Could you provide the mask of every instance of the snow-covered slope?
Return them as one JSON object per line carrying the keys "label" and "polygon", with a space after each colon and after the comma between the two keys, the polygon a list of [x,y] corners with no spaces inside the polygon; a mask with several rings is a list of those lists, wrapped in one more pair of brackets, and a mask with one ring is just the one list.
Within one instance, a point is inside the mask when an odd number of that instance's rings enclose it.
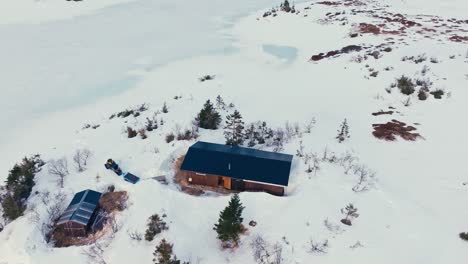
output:
{"label": "snow-covered slope", "polygon": [[[467,243],[458,238],[458,232],[468,231],[466,203],[468,196],[468,168],[463,164],[468,154],[468,127],[463,120],[468,110],[465,101],[468,96],[468,41],[456,37],[467,37],[468,25],[466,21],[452,19],[452,15],[468,7],[463,1],[451,1],[434,16],[425,16],[424,7],[438,7],[436,1],[418,5],[388,0],[384,3],[351,1],[351,6],[340,2],[306,3],[295,6],[298,14],[281,12],[264,17],[266,9],[240,19],[223,33],[234,40],[235,52],[185,58],[154,69],[148,68],[132,72],[139,80],[132,89],[81,107],[46,115],[30,123],[27,130],[15,132],[15,139],[1,146],[0,156],[16,160],[29,153],[40,153],[45,160],[67,157],[70,162],[75,149],[88,147],[93,153],[87,171],[79,173],[72,169],[63,189],[69,196],[85,188],[104,190],[110,183],[130,194],[128,208],[117,216],[120,227],[114,237],[104,237],[100,242],[106,245],[104,255],[108,263],[151,263],[155,246],[163,237],[174,243],[174,251],[180,259],[203,263],[255,263],[250,242],[258,233],[271,243],[279,242],[283,248],[284,263],[463,263],[468,256]],[[286,122],[299,124],[301,132],[285,144],[283,152],[295,154],[302,144],[305,152],[322,156],[325,149],[340,156],[347,152],[359,158],[359,162],[377,173],[369,191],[355,193],[352,189],[359,180],[353,173],[346,174],[341,165],[322,161],[316,174],[305,172],[307,167],[301,157],[295,158],[287,197],[277,197],[262,193],[242,193],[240,197],[245,206],[244,223],[254,219],[258,224],[241,237],[241,246],[235,250],[222,250],[212,227],[230,197],[213,194],[197,197],[182,193],[174,183],[164,186],[151,178],[163,174],[172,179],[174,158],[181,156],[193,141],[165,142],[165,134],[180,128],[190,127],[194,117],[207,99],[214,100],[218,94],[240,111],[246,123],[263,120],[273,127],[283,126]],[[39,228],[46,214],[40,210],[39,219],[34,219],[32,209],[26,215],[7,225],[0,235],[0,263],[85,263],[89,260],[82,253],[83,247],[53,248],[45,243]],[[392,118],[413,125],[422,137],[413,142],[399,138],[391,143],[372,136],[372,124],[389,122]],[[418,100],[417,92],[409,96],[402,95],[396,88],[386,91],[400,75],[432,82],[430,90],[441,89],[446,92],[440,100],[430,95],[426,101]],[[128,231],[144,232],[147,218],[153,213],[166,214],[169,227],[152,242],[130,240]],[[140,128],[166,102],[170,112],[157,115],[165,121],[157,130],[148,133],[148,139],[127,138],[126,127]],[[33,192],[58,191],[55,179],[45,169],[36,176],[37,183],[29,200],[30,207],[41,208],[40,198]],[[104,169],[103,163],[110,156],[127,169],[143,178],[137,185],[129,185]],[[340,224],[340,209],[349,203],[358,207],[360,215],[350,227]],[[150,108],[137,117],[109,119],[109,115],[146,102]],[[350,45],[362,46],[363,50],[311,61],[311,56],[341,49]],[[336,131],[345,117],[350,124],[351,138],[341,144],[336,141]],[[200,140],[224,143],[222,130],[212,131],[200,130]],[[330,246],[327,253],[310,253],[310,239],[317,241],[328,239]],[[365,33],[360,22],[379,27],[379,34]],[[310,133],[305,133],[305,126],[313,117],[317,121]],[[201,82],[197,78],[207,74],[215,74],[215,80]],[[417,63],[404,57],[423,55],[427,59]],[[392,115],[371,115],[381,110],[394,110]],[[2,163],[3,176],[14,165]],[[82,129],[84,124],[99,125],[97,129]],[[358,240],[363,247],[352,247]],[[413,7],[422,8],[416,13]]]}

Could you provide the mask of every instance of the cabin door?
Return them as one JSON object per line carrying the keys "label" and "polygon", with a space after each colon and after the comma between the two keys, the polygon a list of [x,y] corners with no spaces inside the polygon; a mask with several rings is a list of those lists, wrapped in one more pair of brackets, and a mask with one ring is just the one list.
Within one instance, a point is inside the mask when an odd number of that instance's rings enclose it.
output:
{"label": "cabin door", "polygon": [[226,177],[222,177],[223,179],[223,187],[227,189],[231,189],[231,178]]}

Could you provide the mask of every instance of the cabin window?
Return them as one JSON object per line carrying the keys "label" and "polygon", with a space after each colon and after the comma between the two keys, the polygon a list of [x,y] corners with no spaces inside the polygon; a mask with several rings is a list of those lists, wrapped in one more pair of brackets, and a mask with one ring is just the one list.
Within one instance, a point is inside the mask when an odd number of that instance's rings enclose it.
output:
{"label": "cabin window", "polygon": [[188,179],[189,182],[192,182],[192,178],[190,176]]}

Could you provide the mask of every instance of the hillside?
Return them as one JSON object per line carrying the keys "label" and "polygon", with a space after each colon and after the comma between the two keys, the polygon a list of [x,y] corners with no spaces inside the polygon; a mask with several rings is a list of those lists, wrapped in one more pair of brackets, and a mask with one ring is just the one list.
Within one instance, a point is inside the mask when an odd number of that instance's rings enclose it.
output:
{"label": "hillside", "polygon": [[[128,74],[135,77],[130,88],[71,107],[45,113],[20,129],[8,132],[15,136],[1,143],[1,179],[5,181],[9,170],[24,156],[38,153],[46,163],[38,173],[24,215],[6,225],[0,236],[0,263],[103,263],[84,255],[93,245],[56,248],[46,242],[41,228],[48,220],[47,205],[43,202],[44,192],[65,194],[65,207],[76,192],[86,189],[104,191],[111,185],[128,194],[127,208],[115,216],[117,229],[98,238],[104,263],[151,263],[156,245],[164,238],[174,244],[173,250],[179,259],[196,263],[255,263],[251,241],[260,234],[270,245],[270,252],[276,242],[282,249],[282,263],[462,263],[468,257],[467,242],[459,238],[459,233],[468,231],[466,203],[468,196],[468,168],[463,164],[468,152],[468,126],[463,119],[468,107],[464,100],[468,97],[468,18],[464,13],[468,4],[455,0],[440,5],[437,1],[367,1],[349,0],[307,2],[296,4],[293,12],[282,11],[277,2],[258,1],[249,8],[262,9],[236,19],[231,26],[215,27],[217,41],[229,40],[230,46],[225,52],[185,53],[178,58],[169,55],[163,65],[137,67]],[[241,236],[239,248],[222,250],[213,227],[231,196],[208,191],[200,196],[185,194],[173,180],[176,161],[198,140],[225,144],[223,132],[226,117],[236,109],[240,112],[246,125],[263,121],[282,137],[281,144],[256,144],[253,148],[295,155],[286,196],[280,197],[258,192],[244,192],[239,195],[244,207],[244,225],[249,229]],[[221,128],[215,130],[199,129],[197,139],[167,141],[167,135],[193,129],[193,120],[208,99],[214,102],[219,94],[227,105],[218,109],[222,117]],[[150,242],[131,239],[131,232],[145,233],[148,216],[162,214],[169,227]],[[126,170],[141,177],[141,181],[132,186],[103,167],[107,158],[113,158]],[[56,177],[49,172],[50,160],[68,159],[69,172],[61,189]],[[85,170],[80,173],[74,166],[73,157],[77,149],[87,149],[92,152]],[[340,223],[343,216],[340,210],[350,203],[357,207],[359,215],[349,227]],[[128,127],[138,131],[146,127],[149,118],[159,124],[153,131],[146,131],[147,138],[128,136]],[[340,143],[336,138],[341,124],[346,118],[351,136]],[[329,245],[320,252],[312,247],[326,241]],[[162,184],[153,178],[166,175],[168,185]],[[135,110],[128,117],[117,116],[124,110]],[[93,12],[108,12],[104,6],[96,5]],[[106,71],[106,75],[121,72],[116,66],[116,70]],[[227,11],[219,20],[234,16]],[[206,75],[213,76],[212,80],[200,81]],[[139,4],[137,0],[118,6]],[[79,83],[83,76],[71,79]],[[257,226],[247,225],[253,219]],[[192,44],[187,40],[180,46]]]}

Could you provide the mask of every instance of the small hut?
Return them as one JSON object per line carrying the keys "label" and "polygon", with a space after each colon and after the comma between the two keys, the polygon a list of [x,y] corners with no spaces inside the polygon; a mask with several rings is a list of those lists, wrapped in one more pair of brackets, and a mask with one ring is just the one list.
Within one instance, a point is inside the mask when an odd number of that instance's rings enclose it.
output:
{"label": "small hut", "polygon": [[102,194],[98,192],[89,189],[76,193],[69,205],[65,211],[59,219],[57,223],[57,227],[63,229],[64,234],[68,236],[77,237],[83,237],[87,235],[89,231],[93,231],[95,226],[98,221],[95,221],[99,210],[99,201]]}
{"label": "small hut", "polygon": [[280,196],[284,195],[285,189],[288,185],[291,166],[293,155],[264,151],[248,148],[203,142],[199,141],[190,147],[182,163],[179,173],[186,179],[189,184],[193,184],[224,188],[237,191],[261,191]]}

